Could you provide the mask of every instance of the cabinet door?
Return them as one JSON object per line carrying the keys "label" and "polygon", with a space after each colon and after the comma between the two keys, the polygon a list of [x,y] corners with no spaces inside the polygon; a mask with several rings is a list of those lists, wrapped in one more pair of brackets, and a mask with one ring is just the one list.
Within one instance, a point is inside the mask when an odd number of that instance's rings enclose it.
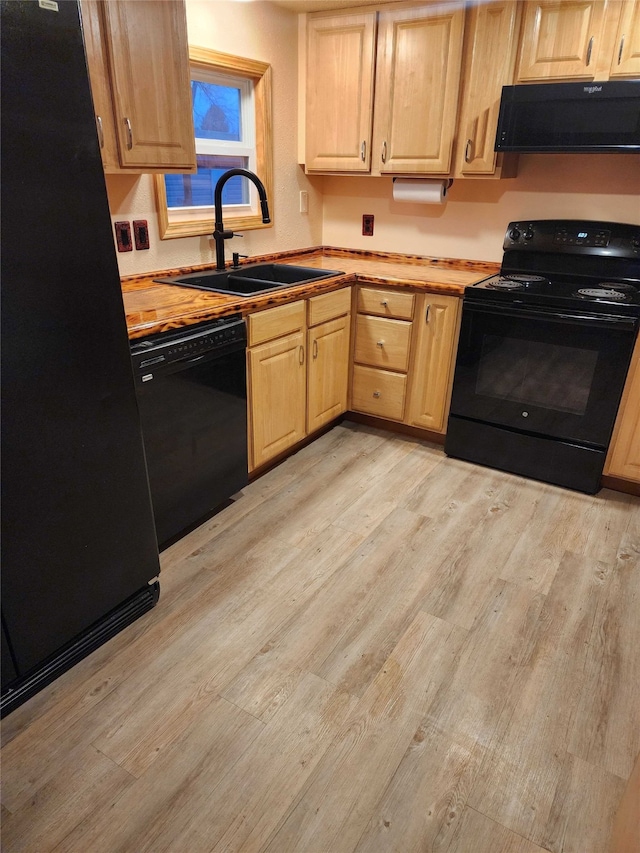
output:
{"label": "cabinet door", "polygon": [[347,410],[349,359],[350,314],[324,323],[308,331],[307,433],[312,433]]}
{"label": "cabinet door", "polygon": [[195,167],[195,145],[192,116],[185,9],[184,3],[177,0],[122,0],[102,4],[111,76],[113,103],[120,162],[122,166],[139,168],[164,166],[189,170]]}
{"label": "cabinet door", "polygon": [[81,0],[81,5],[85,47],[86,51],[100,147],[103,165],[106,172],[120,171],[116,134],[111,97],[111,91],[107,53],[103,38],[103,27],[100,8],[101,4],[96,0]]}
{"label": "cabinet door", "polygon": [[611,79],[640,76],[640,0],[626,0],[622,5],[620,21],[618,28],[613,59],[609,75]]}
{"label": "cabinet door", "polygon": [[458,142],[457,171],[463,175],[489,175],[495,173],[497,155],[494,149],[502,86],[512,84],[516,56],[517,30],[520,6],[510,0],[483,5],[474,5],[469,14],[470,36],[467,47],[466,60],[466,75],[459,127]]}
{"label": "cabinet door", "polygon": [[456,297],[424,294],[419,297],[414,323],[416,338],[410,383],[409,400],[406,422],[411,425],[443,433],[445,427],[445,418],[448,410],[459,327],[460,307],[461,300]]}
{"label": "cabinet door", "polygon": [[517,77],[519,82],[552,79],[594,79],[597,55],[603,36],[605,4],[600,0],[530,0],[526,3],[519,65]]}
{"label": "cabinet door", "polygon": [[632,480],[640,483],[640,336],[636,343],[629,372],[616,422],[605,468],[605,474]]}
{"label": "cabinet door", "polygon": [[299,441],[305,436],[306,385],[305,344],[305,333],[301,331],[248,350],[249,367],[250,427],[252,436],[251,447],[251,469],[258,467]]}
{"label": "cabinet door", "polygon": [[309,18],[307,32],[305,160],[306,170],[369,172],[375,52],[376,12],[341,16]]}
{"label": "cabinet door", "polygon": [[456,122],[464,23],[464,4],[438,4],[402,10],[381,11],[379,24],[374,125],[374,145],[372,169],[380,174],[415,174],[448,173],[451,163],[451,154]]}

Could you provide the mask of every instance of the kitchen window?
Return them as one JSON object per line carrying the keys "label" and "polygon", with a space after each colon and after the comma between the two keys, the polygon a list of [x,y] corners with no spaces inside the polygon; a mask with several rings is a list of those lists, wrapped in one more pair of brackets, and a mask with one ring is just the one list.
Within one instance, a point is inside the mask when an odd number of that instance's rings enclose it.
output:
{"label": "kitchen window", "polygon": [[[237,167],[249,169],[258,174],[265,186],[269,198],[273,199],[271,121],[271,67],[267,64],[193,46],[190,50],[192,104],[196,141],[197,173],[155,175],[160,234],[162,239],[212,233],[214,225],[213,193],[217,180],[226,170]],[[254,185],[244,178],[236,177],[225,184],[223,195],[223,212],[225,227],[234,230],[266,227],[262,221]]]}

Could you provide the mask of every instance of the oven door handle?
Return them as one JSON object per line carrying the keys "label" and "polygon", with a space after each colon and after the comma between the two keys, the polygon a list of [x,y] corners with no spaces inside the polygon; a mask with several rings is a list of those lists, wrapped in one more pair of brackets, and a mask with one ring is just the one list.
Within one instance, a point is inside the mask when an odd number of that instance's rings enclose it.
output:
{"label": "oven door handle", "polygon": [[508,307],[503,304],[472,304],[468,302],[464,306],[465,311],[469,310],[479,313],[491,314],[493,316],[505,316],[524,319],[541,320],[549,322],[566,323],[589,326],[604,326],[621,330],[636,331],[639,319],[600,314],[579,314],[567,313],[556,310],[539,310],[526,308],[516,309]]}

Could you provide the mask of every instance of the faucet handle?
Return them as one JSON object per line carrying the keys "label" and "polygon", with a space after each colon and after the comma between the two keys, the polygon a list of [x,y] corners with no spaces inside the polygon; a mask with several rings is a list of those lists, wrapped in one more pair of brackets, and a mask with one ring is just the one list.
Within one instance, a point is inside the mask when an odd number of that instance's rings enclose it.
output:
{"label": "faucet handle", "polygon": [[239,266],[239,259],[242,258],[247,258],[248,256],[249,255],[245,255],[235,252],[233,253],[232,254],[232,266],[235,268]]}

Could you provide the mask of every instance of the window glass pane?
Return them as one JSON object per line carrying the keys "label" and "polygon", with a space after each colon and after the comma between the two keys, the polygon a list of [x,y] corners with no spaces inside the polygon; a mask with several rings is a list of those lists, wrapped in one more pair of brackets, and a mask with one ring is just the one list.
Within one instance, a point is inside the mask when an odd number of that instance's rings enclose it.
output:
{"label": "window glass pane", "polygon": [[[198,170],[196,174],[180,174],[164,175],[168,209],[189,206],[214,206],[214,190],[218,179],[227,170],[233,168],[248,168],[248,158],[218,155],[204,155],[198,154],[197,159]],[[239,176],[233,176],[224,186],[222,196],[223,205],[231,205],[250,204],[248,180]]]}
{"label": "window glass pane", "polygon": [[195,136],[200,138],[235,141],[241,141],[242,137],[241,108],[241,90],[237,87],[204,82],[199,80],[192,80],[191,83]]}

